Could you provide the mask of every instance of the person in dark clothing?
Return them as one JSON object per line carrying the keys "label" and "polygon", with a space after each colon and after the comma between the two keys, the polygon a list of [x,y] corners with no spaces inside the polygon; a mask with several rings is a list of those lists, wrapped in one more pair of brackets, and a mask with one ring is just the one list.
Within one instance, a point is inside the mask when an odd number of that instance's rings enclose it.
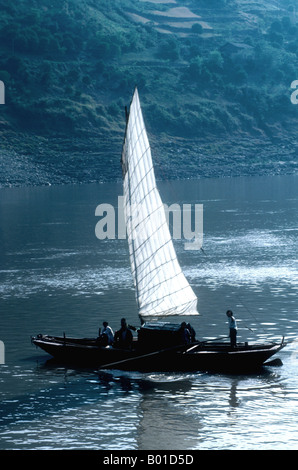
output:
{"label": "person in dark clothing", "polygon": [[121,318],[121,328],[117,331],[116,332],[114,338],[114,346],[119,348],[130,349],[132,345],[133,337],[132,332],[128,329],[125,318]]}
{"label": "person in dark clothing", "polygon": [[191,342],[195,342],[196,340],[196,333],[194,329],[191,325],[192,324],[188,323],[187,324],[186,326],[190,333],[190,336]]}
{"label": "person in dark clothing", "polygon": [[191,335],[189,330],[187,327],[186,322],[182,322],[180,328],[179,327],[179,332],[182,344],[187,344],[191,342]]}

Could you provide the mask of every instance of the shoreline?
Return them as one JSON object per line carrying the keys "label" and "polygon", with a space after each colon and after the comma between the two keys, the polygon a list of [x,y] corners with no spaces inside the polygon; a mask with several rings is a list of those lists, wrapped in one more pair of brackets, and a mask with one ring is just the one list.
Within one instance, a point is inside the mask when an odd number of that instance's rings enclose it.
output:
{"label": "shoreline", "polygon": [[[155,165],[155,172],[157,180],[173,180],[248,176],[281,175],[298,173],[298,145],[294,142],[281,142],[273,143],[267,140],[262,141],[247,137],[236,143],[236,138],[215,140],[210,138],[203,141],[184,139],[178,139],[165,136],[159,140],[152,139],[152,153]],[[32,139],[35,143],[30,145],[30,149],[19,153],[11,147],[7,149],[0,148],[0,188],[47,186],[55,185],[101,183],[122,181],[120,158],[122,146],[120,139],[116,139],[110,146],[108,141],[101,144],[100,139],[67,142],[57,139],[49,148],[46,141]]]}

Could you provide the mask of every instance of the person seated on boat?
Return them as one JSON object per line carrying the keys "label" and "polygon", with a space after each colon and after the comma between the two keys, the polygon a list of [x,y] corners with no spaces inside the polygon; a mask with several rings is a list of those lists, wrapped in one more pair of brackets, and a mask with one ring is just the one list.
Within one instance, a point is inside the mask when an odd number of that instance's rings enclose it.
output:
{"label": "person seated on boat", "polygon": [[229,327],[229,334],[231,347],[236,347],[237,341],[236,343],[237,333],[237,323],[232,311],[230,310],[229,309],[226,313],[227,317],[228,317]]}
{"label": "person seated on boat", "polygon": [[113,345],[119,348],[130,349],[132,345],[133,337],[132,333],[128,327],[127,326],[125,318],[121,318],[121,328],[117,331],[116,332],[114,337],[114,341]]}
{"label": "person seated on boat", "polygon": [[112,345],[114,340],[114,334],[112,329],[108,324],[108,322],[104,321],[103,324],[103,329],[101,335],[106,337],[107,339],[107,343],[108,345]]}
{"label": "person seated on boat", "polygon": [[189,344],[191,341],[191,334],[187,326],[186,322],[182,322],[179,329],[180,339],[182,344]]}
{"label": "person seated on boat", "polygon": [[104,321],[103,324],[103,330],[99,329],[99,335],[97,339],[97,343],[101,346],[105,346],[112,345],[114,340],[114,334],[112,329],[108,324],[108,322]]}

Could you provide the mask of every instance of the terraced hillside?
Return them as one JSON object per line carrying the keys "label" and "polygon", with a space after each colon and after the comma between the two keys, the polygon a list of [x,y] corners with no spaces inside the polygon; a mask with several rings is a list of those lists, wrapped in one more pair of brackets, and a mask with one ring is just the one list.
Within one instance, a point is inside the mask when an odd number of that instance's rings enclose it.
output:
{"label": "terraced hillside", "polygon": [[291,172],[296,171],[297,140],[296,135],[298,108],[291,103],[291,82],[297,78],[298,35],[297,16],[291,0],[263,0],[259,2],[243,0],[118,0],[103,2],[96,0],[21,0],[12,4],[0,0],[0,78],[5,84],[6,104],[1,106],[0,134],[0,185],[37,184],[74,182],[103,181],[121,178],[119,161],[125,124],[124,106],[128,104],[135,85],[138,86],[157,165],[158,177],[174,178]]}

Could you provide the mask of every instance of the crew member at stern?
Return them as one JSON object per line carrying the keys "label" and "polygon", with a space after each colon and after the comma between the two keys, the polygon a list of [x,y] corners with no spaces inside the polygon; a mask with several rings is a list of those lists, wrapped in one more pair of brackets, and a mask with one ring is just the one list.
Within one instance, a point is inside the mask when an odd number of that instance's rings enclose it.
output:
{"label": "crew member at stern", "polygon": [[229,309],[226,313],[226,314],[228,318],[229,327],[229,331],[230,341],[231,347],[236,347],[237,329],[237,323],[232,311],[230,310]]}

